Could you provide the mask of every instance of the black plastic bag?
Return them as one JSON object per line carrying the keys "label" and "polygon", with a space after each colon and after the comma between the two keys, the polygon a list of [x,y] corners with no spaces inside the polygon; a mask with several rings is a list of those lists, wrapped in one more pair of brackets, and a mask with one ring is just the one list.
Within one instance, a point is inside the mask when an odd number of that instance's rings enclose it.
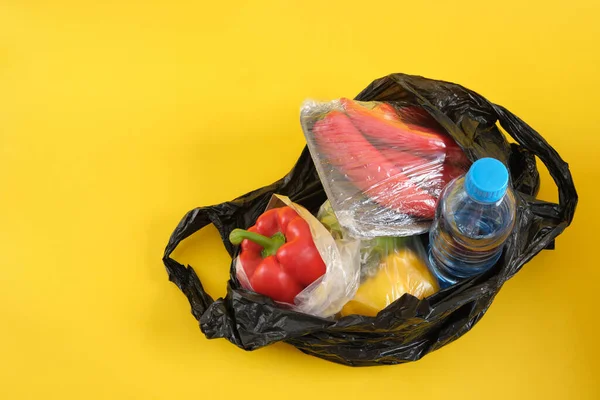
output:
{"label": "black plastic bag", "polygon": [[[207,207],[196,208],[185,215],[169,239],[163,258],[170,280],[178,286],[188,298],[194,315],[207,338],[225,338],[244,350],[253,350],[282,340],[306,353],[332,361],[355,366],[399,363],[416,360],[456,339],[471,329],[484,314],[505,281],[512,277],[522,266],[543,249],[554,247],[554,239],[572,222],[577,202],[577,195],[568,166],[545,140],[524,122],[501,106],[491,103],[476,93],[456,84],[402,74],[393,74],[375,81],[355,98],[364,101],[379,100],[423,107],[442,125],[463,149],[471,161],[488,156],[503,160],[509,167],[517,201],[517,225],[508,240],[503,255],[494,268],[482,275],[469,279],[423,300],[406,294],[379,313],[377,317],[349,316],[336,321],[323,319],[282,309],[267,297],[239,288],[232,262],[226,297],[214,300],[206,293],[193,268],[183,266],[169,256],[180,242],[212,222],[219,231],[228,252],[234,259],[237,249],[226,240],[231,230],[237,227],[249,228],[264,210],[273,193],[285,195],[313,212],[327,199],[306,147],[292,171],[281,180],[229,202]],[[559,205],[535,199],[539,186],[539,176],[534,155],[538,157],[547,167],[559,189]],[[496,122],[519,144],[509,144],[498,128]]]}

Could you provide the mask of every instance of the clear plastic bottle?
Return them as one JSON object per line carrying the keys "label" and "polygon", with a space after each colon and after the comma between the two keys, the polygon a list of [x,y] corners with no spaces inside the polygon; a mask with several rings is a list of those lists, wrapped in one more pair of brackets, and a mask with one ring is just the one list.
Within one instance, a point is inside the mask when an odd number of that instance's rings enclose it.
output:
{"label": "clear plastic bottle", "polygon": [[515,197],[509,185],[509,174],[504,164],[494,158],[484,158],[473,163],[466,175],[460,176],[447,185],[441,195],[437,206],[435,218],[430,231],[429,261],[432,272],[436,275],[442,288],[450,286],[461,280],[482,273],[494,265],[500,257],[506,240],[514,226],[516,211]]}

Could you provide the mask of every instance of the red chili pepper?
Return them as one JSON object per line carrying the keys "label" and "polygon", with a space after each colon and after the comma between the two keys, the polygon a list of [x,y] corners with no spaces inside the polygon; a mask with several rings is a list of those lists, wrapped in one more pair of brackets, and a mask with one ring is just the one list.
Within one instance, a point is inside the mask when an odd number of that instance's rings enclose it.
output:
{"label": "red chili pepper", "polygon": [[436,158],[429,158],[414,154],[397,147],[389,147],[385,146],[380,149],[379,150],[384,157],[409,177],[421,175],[440,170],[444,159],[443,153],[439,153]]}
{"label": "red chili pepper", "polygon": [[460,165],[468,165],[469,162],[462,150],[451,137],[441,131],[441,126],[423,109],[416,107],[404,107],[397,110],[392,106],[383,102],[375,102],[371,109],[364,103],[360,103],[344,98],[340,100],[345,111],[360,131],[370,139],[383,145],[400,147],[407,151],[436,158],[440,153],[444,154],[449,162]]}
{"label": "red chili pepper", "polygon": [[314,243],[308,223],[288,206],[269,210],[264,213],[257,219],[256,224],[247,230],[239,229],[234,229],[228,237],[233,244],[241,244],[240,261],[254,291],[278,301],[293,304],[296,296],[306,287],[311,284],[325,273],[326,267]]}
{"label": "red chili pepper", "polygon": [[387,147],[380,150],[384,157],[398,168],[412,180],[421,188],[437,198],[445,186],[453,179],[467,172],[467,168],[451,163],[441,154],[435,159],[430,159],[409,153],[400,149],[391,147]]}
{"label": "red chili pepper", "polygon": [[437,135],[411,131],[406,125],[402,123],[399,117],[395,120],[381,117],[381,111],[374,111],[367,108],[354,101],[346,99],[341,99],[344,110],[356,127],[368,138],[380,141],[385,144],[406,147],[418,151],[438,151],[445,148],[445,144],[442,138]]}
{"label": "red chili pepper", "polygon": [[449,135],[442,133],[444,131],[440,124],[426,111],[419,107],[411,106],[409,107],[402,107],[397,111],[400,119],[411,130],[428,134],[438,135],[444,141],[446,157],[445,161],[451,164],[454,164],[461,167],[461,169],[466,169],[471,163],[458,145]]}
{"label": "red chili pepper", "polygon": [[324,119],[317,121],[313,127],[313,132],[315,139],[321,150],[327,156],[327,161],[336,167],[349,178],[354,185],[372,199],[383,206],[405,213],[428,219],[433,218],[435,209],[436,199],[415,185],[401,170],[397,168],[380,153],[361,133],[353,124],[349,117],[338,111],[331,111]]}
{"label": "red chili pepper", "polygon": [[447,162],[444,162],[442,169],[442,189],[446,185],[452,180],[461,175],[466,173],[468,168],[464,166],[461,166]]}
{"label": "red chili pepper", "polygon": [[[443,129],[435,119],[422,108],[414,106],[401,107],[398,110],[390,104],[382,102],[376,102],[373,111],[380,113],[381,117],[390,120],[395,120],[405,124],[410,128],[417,131],[425,132],[442,136],[446,146],[445,152],[433,152],[429,155],[442,175],[441,186],[438,188],[437,193],[447,184],[453,179],[467,172],[470,162],[465,155],[461,148],[448,136],[441,133]],[[403,149],[392,147],[387,147],[381,151],[387,159],[395,163],[399,160],[407,161],[405,152],[400,156],[395,153]],[[414,155],[414,164],[417,166],[420,158],[422,163],[432,166],[430,162],[425,161],[417,155]],[[440,156],[443,156],[443,164],[439,165]],[[437,188],[437,184],[433,186]]]}

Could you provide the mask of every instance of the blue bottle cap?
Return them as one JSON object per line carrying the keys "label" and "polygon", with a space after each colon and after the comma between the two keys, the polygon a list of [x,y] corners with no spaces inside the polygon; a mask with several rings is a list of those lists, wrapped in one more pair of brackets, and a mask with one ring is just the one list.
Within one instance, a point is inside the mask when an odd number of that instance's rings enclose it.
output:
{"label": "blue bottle cap", "polygon": [[484,203],[494,203],[502,199],[508,187],[509,177],[508,171],[504,164],[498,160],[493,158],[482,158],[473,163],[468,172],[465,179],[465,189],[467,193],[473,200]]}

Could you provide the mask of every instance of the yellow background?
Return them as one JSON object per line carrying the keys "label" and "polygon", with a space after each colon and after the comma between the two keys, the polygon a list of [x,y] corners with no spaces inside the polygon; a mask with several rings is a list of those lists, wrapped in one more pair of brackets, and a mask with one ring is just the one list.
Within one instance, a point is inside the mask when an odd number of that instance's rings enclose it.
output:
{"label": "yellow background", "polygon": [[[0,399],[147,399],[212,398],[273,399],[277,398],[410,399],[599,399],[598,334],[600,264],[597,259],[599,219],[599,128],[600,4],[597,0],[581,1],[426,2],[378,1],[201,2],[165,1],[0,1]],[[581,199],[573,225],[557,241],[557,251],[542,253],[503,288],[485,318],[465,337],[418,362],[401,366],[352,369],[309,357],[282,343],[249,354],[222,340],[206,341],[189,311],[187,300],[168,279],[160,258],[168,238],[182,215],[192,207],[225,201],[280,178],[291,168],[305,143],[298,121],[300,103],[307,97],[326,99],[355,95],[372,80],[394,71],[458,82],[509,108],[541,132],[570,164]],[[178,260],[193,264],[212,296],[224,296],[229,260],[212,226],[188,241],[175,255]],[[542,175],[541,199],[556,200],[556,190],[545,169]]]}

